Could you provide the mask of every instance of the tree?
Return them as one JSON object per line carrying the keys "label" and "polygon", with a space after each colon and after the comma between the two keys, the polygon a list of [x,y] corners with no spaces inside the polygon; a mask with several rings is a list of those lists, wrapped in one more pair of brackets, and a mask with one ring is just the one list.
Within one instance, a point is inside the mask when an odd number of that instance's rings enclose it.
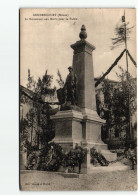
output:
{"label": "tree", "polygon": [[108,80],[109,79],[104,79],[103,82],[102,92],[104,97],[102,102],[99,94],[96,95],[97,111],[100,117],[106,120],[106,124],[102,127],[102,139],[105,139],[109,137],[107,136],[112,134],[110,133],[109,133],[113,127],[114,125],[114,119],[112,110],[113,108],[113,87],[114,89],[113,83]]}
{"label": "tree", "polygon": [[[51,107],[48,103],[44,103],[46,101],[44,100],[47,95],[51,98],[55,94],[56,90],[56,87],[51,88],[52,80],[53,80],[53,76],[48,74],[48,73],[47,69],[45,73],[42,77],[42,80],[39,76],[36,86],[35,91],[35,98],[36,102],[35,105],[37,108],[37,112],[38,124],[42,129],[43,130],[40,134],[41,142],[42,140],[43,144],[48,142],[52,140],[53,139],[55,134],[54,132],[53,123],[50,118],[50,112],[52,108]],[[38,104],[38,100],[41,100],[43,103],[42,105]]]}
{"label": "tree", "polygon": [[58,79],[56,80],[61,88],[63,88],[65,83],[64,82],[63,80],[60,72],[58,68],[57,77],[58,75]]}
{"label": "tree", "polygon": [[124,14],[122,17],[122,22],[117,25],[116,26],[114,31],[115,35],[114,39],[113,37],[112,39],[111,37],[112,43],[111,49],[113,49],[123,44],[125,44],[125,49],[127,49],[127,40],[131,39],[130,38],[130,35],[134,26],[129,27],[129,22],[126,23],[125,15],[125,11]]}
{"label": "tree", "polygon": [[33,136],[34,124],[35,122],[36,124],[36,112],[35,108],[31,108],[27,114],[26,116],[28,124],[28,127],[31,128],[31,144],[32,146],[32,142],[33,140],[32,141]]}
{"label": "tree", "polygon": [[31,76],[30,69],[28,69],[28,79],[27,88],[33,91],[34,91],[36,83],[34,80],[34,78],[35,77]]}
{"label": "tree", "polygon": [[[116,131],[119,134],[121,130],[125,128],[126,130],[127,139],[130,139],[131,123],[131,117],[135,108],[134,108],[136,104],[135,101],[136,93],[135,95],[133,90],[132,92],[132,88],[133,86],[136,90],[136,83],[134,83],[134,79],[131,76],[128,71],[128,56],[134,65],[136,66],[136,62],[135,61],[129,52],[127,46],[127,40],[130,39],[130,35],[132,30],[134,26],[129,27],[129,22],[126,22],[125,16],[125,12],[124,10],[124,14],[122,17],[122,23],[116,26],[115,29],[115,36],[112,40],[112,45],[111,49],[113,49],[124,44],[125,48],[120,55],[116,60],[101,78],[96,82],[95,86],[97,86],[105,77],[119,61],[125,52],[126,56],[126,64],[127,70],[125,71],[124,72],[122,68],[122,73],[118,76],[120,79],[120,85],[118,89],[113,90],[113,94],[112,103],[111,108],[112,106],[112,112],[111,116],[114,116],[114,124]],[[107,92],[105,89],[105,98],[107,95],[107,99],[109,98],[108,93],[109,93],[108,89]],[[108,116],[110,119],[109,113],[108,111]],[[111,104],[110,102],[108,106]]]}
{"label": "tree", "polygon": [[27,138],[28,137],[28,133],[27,129],[28,127],[28,123],[27,119],[23,118],[21,118],[20,123],[20,143],[24,142]]}
{"label": "tree", "polygon": [[48,70],[47,69],[45,73],[42,77],[42,80],[39,76],[37,83],[36,84],[35,92],[38,97],[42,97],[44,94],[44,96],[47,95],[52,95],[50,96],[54,95],[54,94],[56,90],[55,86],[54,88],[51,88],[52,80],[53,80],[53,76],[48,74]]}
{"label": "tree", "polygon": [[118,74],[117,75],[120,80],[120,84],[118,89],[116,91],[115,89],[114,98],[114,111],[116,123],[118,122],[118,128],[122,129],[126,129],[126,137],[127,139],[131,139],[131,135],[130,128],[131,119],[132,115],[136,112],[136,79],[131,76],[127,71],[124,71],[120,66],[121,74],[116,73]]}
{"label": "tree", "polygon": [[[129,120],[136,111],[136,79],[134,78],[120,67],[119,66],[121,73],[117,73],[118,79],[119,77],[119,82],[112,83],[107,79],[104,80],[103,92],[104,96],[104,104],[102,105],[100,101],[101,100],[97,100],[98,106],[101,109],[98,109],[100,114],[103,112],[103,116],[102,116],[106,121],[106,131],[110,131],[113,128],[115,130],[115,134],[118,135],[123,131],[125,130],[126,132],[126,138],[127,140],[131,138],[131,135],[129,129]],[[128,102],[128,98],[129,100],[129,105]]]}
{"label": "tree", "polygon": [[53,122],[50,118],[51,114],[51,110],[52,110],[51,106],[47,103],[45,103],[41,109],[40,117],[40,121],[39,125],[42,129],[43,130],[40,135],[41,139],[43,144],[45,144],[52,140],[53,139],[55,135],[55,131],[54,127]]}
{"label": "tree", "polygon": [[[56,87],[51,88],[52,84],[53,76],[48,74],[48,73],[47,69],[45,73],[42,77],[39,77],[37,81],[35,81],[33,76],[31,76],[30,71],[29,69],[28,72],[28,80],[27,87],[30,91],[30,92],[26,94],[26,91],[25,91],[21,89],[20,97],[20,101],[24,104],[30,102],[31,100],[31,105],[30,103],[31,108],[26,115],[27,126],[26,127],[31,134],[31,144],[30,142],[31,146],[33,142],[33,133],[35,130],[36,139],[38,136],[38,144],[40,140],[43,144],[45,144],[50,141],[54,138],[54,130],[52,121],[50,119],[50,113],[52,109],[48,102],[45,102],[45,97],[47,96],[50,98],[49,99],[53,97],[54,96],[56,91]],[[22,128],[23,125],[19,126]],[[31,96],[28,95],[31,94]]]}

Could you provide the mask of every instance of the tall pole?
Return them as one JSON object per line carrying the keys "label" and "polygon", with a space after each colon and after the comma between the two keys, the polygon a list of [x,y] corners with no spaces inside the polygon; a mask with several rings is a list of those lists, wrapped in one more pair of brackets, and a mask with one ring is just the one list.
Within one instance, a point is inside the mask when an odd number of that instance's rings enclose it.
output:
{"label": "tall pole", "polygon": [[[124,27],[125,35],[125,43],[126,55],[126,59],[127,73],[127,81],[129,79],[128,76],[128,61],[127,48],[127,42],[126,29],[126,22],[124,22],[124,25],[125,29]],[[124,19],[125,17],[125,10],[124,12]]]}
{"label": "tall pole", "polygon": [[[126,56],[126,63],[127,73],[126,71],[127,75],[127,82],[129,82],[129,78],[128,65],[128,60],[127,45],[127,31],[126,27],[125,14],[125,10],[124,12],[124,32],[125,38],[124,36],[125,42]],[[131,135],[131,127],[130,112],[130,103],[129,90],[129,86],[128,88],[128,127],[127,138],[130,139]]]}

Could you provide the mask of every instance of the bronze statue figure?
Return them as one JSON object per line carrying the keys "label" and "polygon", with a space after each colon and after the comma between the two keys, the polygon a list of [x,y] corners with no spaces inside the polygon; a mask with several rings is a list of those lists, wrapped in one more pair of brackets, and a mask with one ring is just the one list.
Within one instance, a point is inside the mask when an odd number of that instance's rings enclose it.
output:
{"label": "bronze statue figure", "polygon": [[69,73],[67,76],[64,86],[64,87],[57,90],[57,94],[59,102],[59,103],[61,106],[61,110],[67,110],[74,109],[74,106],[76,109],[77,103],[77,77],[75,73],[74,75],[73,68],[71,67],[72,66],[68,67]]}
{"label": "bronze statue figure", "polygon": [[64,86],[65,102],[65,103],[70,102],[72,106],[73,105],[77,105],[77,95],[76,88],[77,80],[77,76],[74,74],[73,69],[71,66],[69,68],[68,66],[69,74],[67,76],[66,81]]}

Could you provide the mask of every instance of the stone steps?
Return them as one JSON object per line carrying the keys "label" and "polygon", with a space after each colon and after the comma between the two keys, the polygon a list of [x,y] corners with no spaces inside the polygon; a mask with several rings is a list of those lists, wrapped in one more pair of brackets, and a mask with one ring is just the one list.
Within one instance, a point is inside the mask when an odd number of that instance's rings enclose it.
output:
{"label": "stone steps", "polygon": [[117,154],[115,153],[113,153],[108,150],[101,150],[101,154],[106,158],[106,160],[110,162],[118,160],[117,159]]}
{"label": "stone steps", "polygon": [[129,170],[130,168],[130,166],[127,166],[123,164],[120,162],[114,162],[116,163],[111,163],[107,166],[102,166],[94,167],[92,164],[89,168],[89,172],[88,170],[87,174],[99,173],[102,172],[107,172],[122,171]]}

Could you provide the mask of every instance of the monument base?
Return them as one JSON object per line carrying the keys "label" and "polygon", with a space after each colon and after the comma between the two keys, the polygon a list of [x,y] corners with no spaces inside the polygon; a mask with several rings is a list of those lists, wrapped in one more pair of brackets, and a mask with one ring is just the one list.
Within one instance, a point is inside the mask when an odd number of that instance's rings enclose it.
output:
{"label": "monument base", "polygon": [[67,152],[75,147],[76,143],[80,144],[82,140],[82,122],[83,118],[82,113],[77,111],[71,110],[67,110],[65,111],[61,111],[57,112],[57,114],[53,116],[51,116],[51,118],[54,122],[55,126],[55,139],[54,137],[53,141],[61,145],[64,151]]}
{"label": "monument base", "polygon": [[87,149],[87,153],[85,161],[82,164],[81,172],[84,173],[88,173],[91,168],[91,166],[93,166],[90,162],[90,149],[94,147],[97,151],[102,153],[102,154],[108,161],[112,161],[116,160],[116,154],[111,153],[107,148],[107,144],[103,144],[105,143],[101,140],[101,127],[105,121],[100,118],[95,111],[83,109],[82,112],[71,110],[60,111],[55,115],[51,116],[51,118],[54,122],[55,126],[55,137],[53,141],[56,143],[60,144],[63,149],[64,152],[68,152],[75,147],[76,143],[83,148]]}

